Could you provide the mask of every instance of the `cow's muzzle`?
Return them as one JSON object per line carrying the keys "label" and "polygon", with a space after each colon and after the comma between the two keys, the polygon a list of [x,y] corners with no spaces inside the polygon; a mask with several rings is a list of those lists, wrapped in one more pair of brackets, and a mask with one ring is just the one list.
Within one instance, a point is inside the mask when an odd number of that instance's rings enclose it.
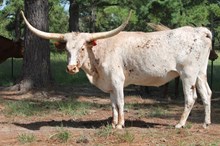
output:
{"label": "cow's muzzle", "polygon": [[74,65],[68,65],[66,71],[70,74],[74,74],[79,72],[79,70],[78,66]]}

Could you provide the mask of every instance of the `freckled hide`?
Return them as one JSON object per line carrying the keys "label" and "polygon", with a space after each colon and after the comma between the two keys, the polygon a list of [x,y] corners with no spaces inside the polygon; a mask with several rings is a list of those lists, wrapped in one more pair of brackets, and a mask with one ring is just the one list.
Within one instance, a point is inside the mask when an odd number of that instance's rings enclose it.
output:
{"label": "freckled hide", "polygon": [[[205,125],[210,124],[210,101],[211,91],[206,80],[204,78],[206,75],[209,54],[211,49],[211,40],[212,36],[210,31],[203,27],[194,28],[192,27],[184,27],[176,29],[150,33],[138,32],[120,32],[119,34],[109,38],[98,40],[96,42],[97,46],[85,45],[84,38],[89,34],[80,34],[73,40],[67,39],[67,50],[69,53],[69,64],[74,63],[74,60],[79,60],[81,68],[85,71],[90,82],[105,92],[110,93],[113,110],[113,127],[117,127],[120,128],[124,126],[124,117],[123,110],[124,104],[123,87],[131,84],[149,86],[160,86],[179,76],[182,80],[184,93],[186,102],[184,111],[179,122],[176,126],[176,128],[180,128],[184,126],[197,96],[195,88],[199,85],[199,92],[205,104]],[[84,54],[82,55],[81,48],[85,48]]]}
{"label": "freckled hide", "polygon": [[[68,55],[68,60],[67,71],[74,74],[78,72],[80,67],[84,70],[90,82],[106,93],[110,93],[110,97],[112,106],[112,114],[113,118],[112,122],[112,126],[119,129],[123,128],[125,123],[124,118],[124,95],[123,88],[126,86],[131,84],[149,86],[160,86],[179,76],[182,80],[185,103],[184,110],[180,120],[175,127],[180,128],[184,126],[197,97],[196,89],[198,89],[204,104],[205,112],[204,124],[203,127],[207,127],[211,122],[211,103],[210,101],[212,93],[207,82],[207,72],[208,60],[212,44],[212,34],[207,28],[201,27],[190,27],[188,26],[175,29],[149,33],[139,32],[122,32],[127,23],[128,20],[117,28],[106,33],[97,33],[93,34],[87,33],[80,33],[52,34],[40,31],[28,26],[33,31],[38,32],[38,36],[47,35],[42,38],[51,38],[62,39],[66,44],[66,48]],[[96,45],[90,43],[96,39]]]}

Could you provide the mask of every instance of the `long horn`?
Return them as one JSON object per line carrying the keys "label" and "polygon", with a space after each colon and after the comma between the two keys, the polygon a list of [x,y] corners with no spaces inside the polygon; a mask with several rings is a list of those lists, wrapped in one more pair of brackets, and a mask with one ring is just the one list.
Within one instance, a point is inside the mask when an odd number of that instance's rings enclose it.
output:
{"label": "long horn", "polygon": [[117,34],[123,30],[125,28],[129,21],[132,13],[132,11],[130,11],[129,15],[125,21],[118,27],[110,31],[104,32],[95,33],[91,34],[91,36],[87,41],[89,42],[95,40],[102,39],[106,38],[111,37]]}
{"label": "long horn", "polygon": [[157,31],[170,30],[170,28],[166,26],[161,24],[147,23],[148,26]]}
{"label": "long horn", "polygon": [[59,33],[50,33],[41,31],[35,28],[29,23],[25,17],[24,13],[23,12],[22,10],[21,13],[21,14],[27,26],[33,33],[42,38],[47,39],[51,39],[60,41],[64,41],[64,35]]}

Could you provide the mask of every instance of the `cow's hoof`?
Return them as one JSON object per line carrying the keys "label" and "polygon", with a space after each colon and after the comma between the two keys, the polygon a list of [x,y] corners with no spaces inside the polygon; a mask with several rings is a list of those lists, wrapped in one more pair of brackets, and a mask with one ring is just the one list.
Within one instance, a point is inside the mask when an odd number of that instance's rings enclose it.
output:
{"label": "cow's hoof", "polygon": [[123,129],[124,126],[122,125],[117,125],[116,128],[119,129]]}
{"label": "cow's hoof", "polygon": [[118,126],[116,124],[112,123],[112,128],[114,129]]}
{"label": "cow's hoof", "polygon": [[177,129],[183,128],[185,126],[183,125],[179,123],[180,124],[178,124],[174,127]]}
{"label": "cow's hoof", "polygon": [[210,124],[211,123],[204,123],[203,126],[204,129],[208,128]]}

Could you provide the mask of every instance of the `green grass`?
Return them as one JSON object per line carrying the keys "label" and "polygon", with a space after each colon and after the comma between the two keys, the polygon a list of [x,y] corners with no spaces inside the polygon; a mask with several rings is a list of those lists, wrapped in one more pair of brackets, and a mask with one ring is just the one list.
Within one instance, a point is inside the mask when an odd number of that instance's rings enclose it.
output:
{"label": "green grass", "polygon": [[105,125],[107,126],[102,126],[98,131],[96,134],[100,137],[105,137],[106,138],[113,134],[113,130],[111,125],[109,124]]}
{"label": "green grass", "polygon": [[153,117],[162,117],[167,115],[167,111],[164,107],[160,106],[155,106],[157,107],[151,107],[149,110],[148,116]]}
{"label": "green grass", "polygon": [[63,125],[60,126],[62,127],[58,127],[57,132],[55,134],[51,135],[49,139],[57,140],[57,141],[61,143],[65,143],[71,138],[71,134],[68,130],[64,129]]}
{"label": "green grass", "polygon": [[187,122],[186,126],[185,127],[185,128],[190,129],[192,128],[193,124],[191,122]]}
{"label": "green grass", "polygon": [[79,136],[81,137],[77,138],[76,143],[85,143],[83,144],[89,143],[89,137],[88,139],[85,135],[81,135]]}
{"label": "green grass", "polygon": [[19,134],[17,138],[19,142],[23,144],[28,143],[34,142],[36,139],[34,135],[33,134],[23,133],[21,134]]}
{"label": "green grass", "polygon": [[69,99],[70,100],[58,101],[51,102],[47,101],[32,101],[28,100],[12,101],[4,101],[4,103],[5,107],[3,111],[5,115],[10,116],[21,116],[25,117],[30,116],[34,116],[45,115],[49,113],[47,112],[54,112],[56,111],[61,113],[65,115],[78,116],[80,116],[88,114],[88,110],[93,106],[91,103],[81,102]]}
{"label": "green grass", "polygon": [[193,142],[193,141],[189,143],[189,141],[188,141],[183,140],[179,141],[179,146],[187,146],[185,145],[190,146],[219,146],[219,141],[217,141],[210,143],[206,141],[200,140],[202,141],[197,142]]}
{"label": "green grass", "polygon": [[20,101],[15,101],[17,102],[11,101],[10,101],[6,103],[6,108],[4,109],[4,113],[7,115],[25,116],[30,116],[34,115],[38,110],[40,112],[41,109],[38,109],[36,104],[32,102]]}
{"label": "green grass", "polygon": [[126,129],[125,133],[121,134],[117,134],[117,138],[118,138],[120,143],[125,143],[123,142],[132,143],[134,141],[135,137],[135,135],[130,132],[127,130]]}
{"label": "green grass", "polygon": [[67,115],[71,115],[80,116],[88,114],[88,109],[92,109],[91,108],[92,105],[89,103],[82,102],[72,101],[66,102],[67,101],[63,102],[58,102],[58,108],[63,114]]}

